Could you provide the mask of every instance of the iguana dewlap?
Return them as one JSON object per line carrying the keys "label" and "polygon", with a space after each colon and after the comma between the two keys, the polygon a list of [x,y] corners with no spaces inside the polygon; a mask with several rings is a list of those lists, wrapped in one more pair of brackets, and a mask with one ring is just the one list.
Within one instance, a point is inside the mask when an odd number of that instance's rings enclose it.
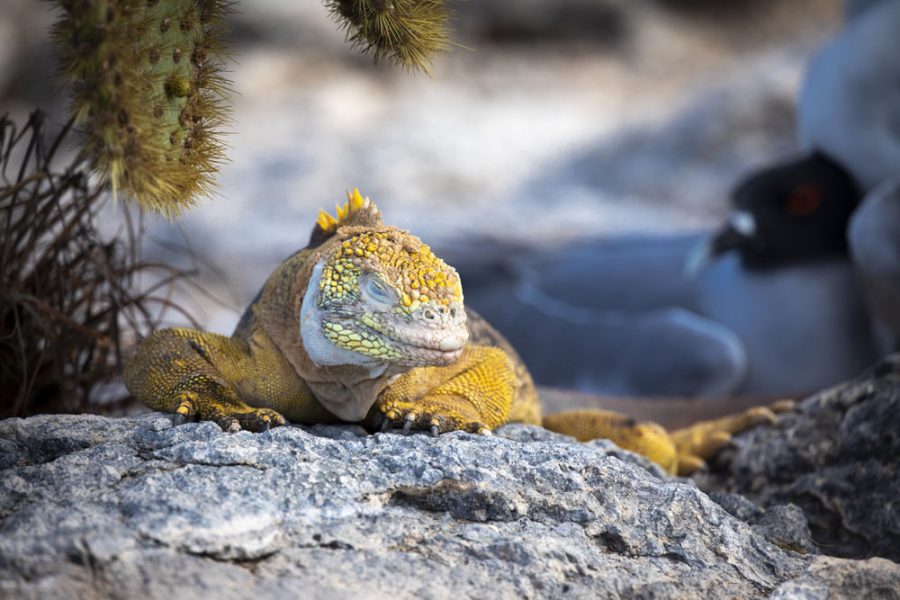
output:
{"label": "iguana dewlap", "polygon": [[285,423],[356,422],[384,430],[401,423],[404,429],[425,429],[435,434],[455,430],[485,433],[509,421],[542,425],[581,440],[607,437],[623,447],[647,456],[671,472],[692,470],[730,439],[728,434],[772,417],[768,410],[761,409],[668,434],[663,428],[651,422],[639,423],[616,413],[596,410],[565,413],[542,418],[538,395],[526,368],[509,344],[478,315],[464,308],[461,283],[455,270],[436,257],[425,244],[409,233],[383,224],[375,204],[354,191],[335,218],[321,212],[308,246],[277,267],[230,337],[184,328],[159,330],[143,341],[123,372],[129,390],[150,408],[177,413],[180,417],[213,420],[225,430],[260,430]]}

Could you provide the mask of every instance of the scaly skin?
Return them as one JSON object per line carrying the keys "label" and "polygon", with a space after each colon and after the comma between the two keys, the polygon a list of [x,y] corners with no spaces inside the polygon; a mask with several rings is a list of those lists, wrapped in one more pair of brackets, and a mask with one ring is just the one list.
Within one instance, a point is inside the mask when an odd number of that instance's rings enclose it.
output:
{"label": "scaly skin", "polygon": [[371,428],[425,429],[435,434],[456,430],[486,433],[511,420],[538,425],[585,440],[603,437],[650,458],[670,472],[689,473],[730,440],[730,434],[773,417],[771,411],[759,409],[670,433],[652,422],[636,423],[620,414],[603,411],[575,411],[542,418],[538,395],[526,367],[505,339],[474,312],[464,308],[459,276],[414,235],[383,224],[376,206],[354,190],[335,218],[321,212],[308,247],[291,256],[272,274],[230,337],[188,329],[159,330],[142,342],[124,370],[125,381],[130,391],[150,408],[175,413],[178,420],[193,418],[213,420],[226,431],[267,429],[289,421],[309,424],[340,421],[361,422]]}

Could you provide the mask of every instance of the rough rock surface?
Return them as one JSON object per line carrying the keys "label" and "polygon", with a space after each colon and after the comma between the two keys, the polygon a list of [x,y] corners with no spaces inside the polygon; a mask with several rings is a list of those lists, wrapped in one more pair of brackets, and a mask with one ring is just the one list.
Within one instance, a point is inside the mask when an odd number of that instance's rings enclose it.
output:
{"label": "rough rock surface", "polygon": [[811,532],[805,515],[799,507],[793,504],[771,506],[766,509],[762,509],[740,494],[733,494],[712,492],[710,498],[725,509],[728,513],[751,525],[754,530],[766,539],[784,549],[802,553],[818,553],[819,549],[812,539]]}
{"label": "rough rock surface", "polygon": [[900,354],[896,354],[858,379],[823,392],[802,402],[796,411],[782,416],[776,425],[747,432],[737,438],[735,447],[720,453],[710,473],[696,478],[701,488],[710,492],[714,499],[722,498],[714,492],[740,493],[762,507],[791,503],[802,508],[812,534],[812,539],[825,554],[861,558],[879,555],[900,562]]}
{"label": "rough rock surface", "polygon": [[853,561],[830,557],[820,557],[813,561],[801,577],[787,582],[778,587],[770,596],[773,600],[821,600],[851,598],[859,598],[889,600],[900,598],[900,583],[898,579],[900,568],[896,563],[880,558],[875,558],[859,561]]}
{"label": "rough rock surface", "polygon": [[[819,558],[781,550],[722,509],[694,486],[661,478],[657,469],[603,441],[581,445],[537,428],[510,425],[494,438],[455,433],[433,439],[424,435],[377,434],[370,437],[355,427],[280,428],[263,434],[224,434],[211,422],[171,428],[170,417],[156,413],[127,419],[80,416],[33,417],[0,423],[0,597],[265,597],[411,597],[438,598],[455,597],[760,597],[779,589],[783,597],[805,597],[806,589],[827,589],[831,581],[814,568]],[[882,582],[900,580],[900,567],[888,561],[874,565]],[[853,562],[837,561],[849,578],[856,570]]]}

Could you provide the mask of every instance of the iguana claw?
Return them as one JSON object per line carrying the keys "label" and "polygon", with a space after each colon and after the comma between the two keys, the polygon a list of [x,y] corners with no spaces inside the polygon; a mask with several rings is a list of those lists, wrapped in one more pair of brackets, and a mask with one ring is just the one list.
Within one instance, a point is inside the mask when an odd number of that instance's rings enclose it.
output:
{"label": "iguana claw", "polygon": [[417,416],[416,414],[411,412],[406,415],[404,422],[403,429],[404,433],[409,433],[412,429],[415,424]]}
{"label": "iguana claw", "polygon": [[183,392],[177,396],[179,404],[173,416],[173,426],[179,426],[193,419],[197,411],[197,399],[196,395],[189,392]]}
{"label": "iguana claw", "polygon": [[225,417],[217,421],[220,426],[224,432],[229,433],[233,433],[237,432],[241,430],[241,426],[237,419],[232,418],[228,417]]}

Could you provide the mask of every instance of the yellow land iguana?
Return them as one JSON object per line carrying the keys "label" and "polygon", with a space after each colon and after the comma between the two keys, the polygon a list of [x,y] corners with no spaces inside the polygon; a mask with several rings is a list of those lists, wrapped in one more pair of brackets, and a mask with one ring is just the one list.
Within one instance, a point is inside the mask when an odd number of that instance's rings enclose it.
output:
{"label": "yellow land iguana", "polygon": [[262,430],[287,423],[356,422],[385,431],[401,423],[404,430],[429,429],[433,435],[458,429],[485,434],[508,421],[534,424],[581,439],[609,438],[621,447],[643,454],[674,474],[691,472],[729,440],[729,434],[774,417],[768,409],[754,409],[741,414],[698,424],[670,434],[654,422],[636,422],[618,413],[590,409],[542,417],[539,398],[527,369],[507,341],[474,312],[464,308],[460,279],[454,269],[435,256],[425,244],[407,232],[383,224],[377,206],[354,190],[335,218],[320,212],[308,246],[283,262],[269,278],[230,337],[184,328],[159,330],[143,341],[124,369],[126,387],[150,408],[176,413],[176,422],[194,418],[216,421],[225,431]]}

